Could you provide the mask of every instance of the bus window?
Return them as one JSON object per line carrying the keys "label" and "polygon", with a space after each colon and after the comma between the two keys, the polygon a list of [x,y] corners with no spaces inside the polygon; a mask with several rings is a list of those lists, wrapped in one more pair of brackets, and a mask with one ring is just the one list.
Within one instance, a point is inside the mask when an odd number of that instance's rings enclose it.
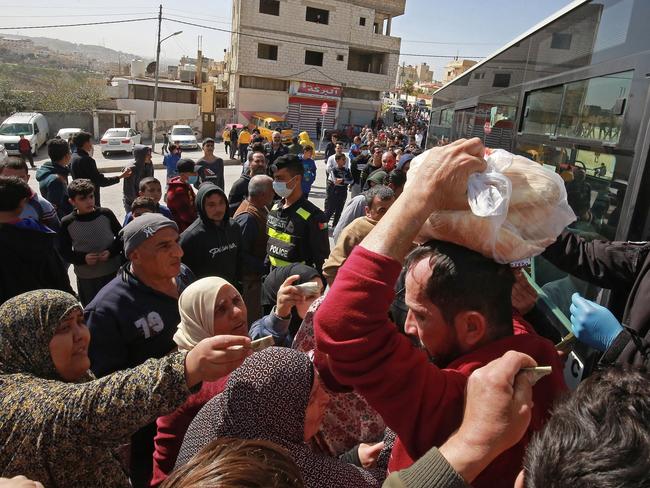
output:
{"label": "bus window", "polygon": [[567,84],[563,104],[558,135],[575,138],[597,140],[616,144],[619,141],[623,119],[623,114],[632,79],[633,71],[630,71]]}
{"label": "bus window", "polygon": [[522,133],[550,135],[555,135],[558,120],[560,112],[564,88],[562,85],[544,89],[531,92],[527,95],[522,126]]}

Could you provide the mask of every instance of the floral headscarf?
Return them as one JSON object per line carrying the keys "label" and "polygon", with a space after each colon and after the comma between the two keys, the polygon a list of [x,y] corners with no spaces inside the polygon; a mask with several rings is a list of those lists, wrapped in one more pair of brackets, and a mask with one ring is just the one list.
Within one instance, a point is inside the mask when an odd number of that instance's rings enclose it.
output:
{"label": "floral headscarf", "polygon": [[24,293],[9,300],[0,306],[0,374],[15,374],[19,373],[30,374],[43,379],[60,379],[52,360],[49,348],[49,344],[61,320],[75,308],[81,309],[81,305],[75,297],[63,291],[46,289]]}
{"label": "floral headscarf", "polygon": [[361,488],[380,486],[384,473],[366,471],[333,458],[314,453],[303,441],[305,413],[310,396],[314,374],[311,362],[307,354],[287,348],[272,347],[252,355],[231,374],[225,390],[208,402],[194,419],[185,436],[176,466],[182,466],[206,444],[217,438],[230,437],[244,439],[263,439],[272,441],[288,449],[292,457],[300,469],[307,488],[330,488],[336,486],[345,486]]}

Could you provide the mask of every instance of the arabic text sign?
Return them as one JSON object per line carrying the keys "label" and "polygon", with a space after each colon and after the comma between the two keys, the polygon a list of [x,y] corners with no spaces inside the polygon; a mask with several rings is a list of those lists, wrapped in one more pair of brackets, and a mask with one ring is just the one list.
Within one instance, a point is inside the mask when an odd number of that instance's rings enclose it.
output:
{"label": "arabic text sign", "polygon": [[340,97],[342,91],[341,87],[332,86],[308,82],[300,82],[298,90],[299,93],[304,93],[328,97]]}

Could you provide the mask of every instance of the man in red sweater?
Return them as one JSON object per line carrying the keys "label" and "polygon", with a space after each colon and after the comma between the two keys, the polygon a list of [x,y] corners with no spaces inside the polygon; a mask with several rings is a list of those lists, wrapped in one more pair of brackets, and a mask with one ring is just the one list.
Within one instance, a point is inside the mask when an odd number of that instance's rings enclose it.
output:
{"label": "man in red sweater", "polygon": [[460,140],[435,150],[428,163],[419,166],[415,179],[418,183],[407,188],[372,231],[350,255],[315,317],[318,368],[342,385],[355,388],[381,414],[386,423],[398,436],[389,465],[389,472],[406,468],[433,446],[441,446],[461,424],[466,382],[472,372],[513,349],[529,355],[540,365],[552,365],[554,373],[538,381],[533,390],[534,406],[530,426],[521,441],[495,459],[472,484],[476,487],[512,486],[520,469],[525,447],[532,433],[542,427],[554,399],[565,389],[560,361],[552,343],[540,337],[518,316],[512,317],[511,291],[514,280],[509,268],[453,244],[436,242],[415,250],[407,261],[406,302],[409,308],[405,330],[419,339],[421,351],[387,319],[389,307],[395,295],[394,286],[405,258],[419,230],[432,212],[466,207],[467,176],[485,169],[484,147],[478,138],[469,140]]}

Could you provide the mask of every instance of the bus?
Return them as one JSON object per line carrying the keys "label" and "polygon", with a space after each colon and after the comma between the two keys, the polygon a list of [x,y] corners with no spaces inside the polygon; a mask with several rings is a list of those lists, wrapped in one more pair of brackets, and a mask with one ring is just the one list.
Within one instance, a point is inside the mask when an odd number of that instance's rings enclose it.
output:
{"label": "bus", "polygon": [[[501,148],[525,156],[559,173],[565,181],[570,204],[578,217],[571,230],[592,239],[643,241],[650,239],[650,168],[648,161],[650,142],[650,34],[646,23],[650,15],[650,0],[576,0],[436,91],[433,96],[427,148],[461,138],[480,137],[488,147]],[[610,292],[566,275],[541,257],[532,259],[530,281],[540,292],[540,303],[559,336],[567,333],[571,294],[577,291],[587,298],[608,306],[621,319],[622,307]],[[589,352],[577,345],[574,369],[578,372],[590,358]]]}

